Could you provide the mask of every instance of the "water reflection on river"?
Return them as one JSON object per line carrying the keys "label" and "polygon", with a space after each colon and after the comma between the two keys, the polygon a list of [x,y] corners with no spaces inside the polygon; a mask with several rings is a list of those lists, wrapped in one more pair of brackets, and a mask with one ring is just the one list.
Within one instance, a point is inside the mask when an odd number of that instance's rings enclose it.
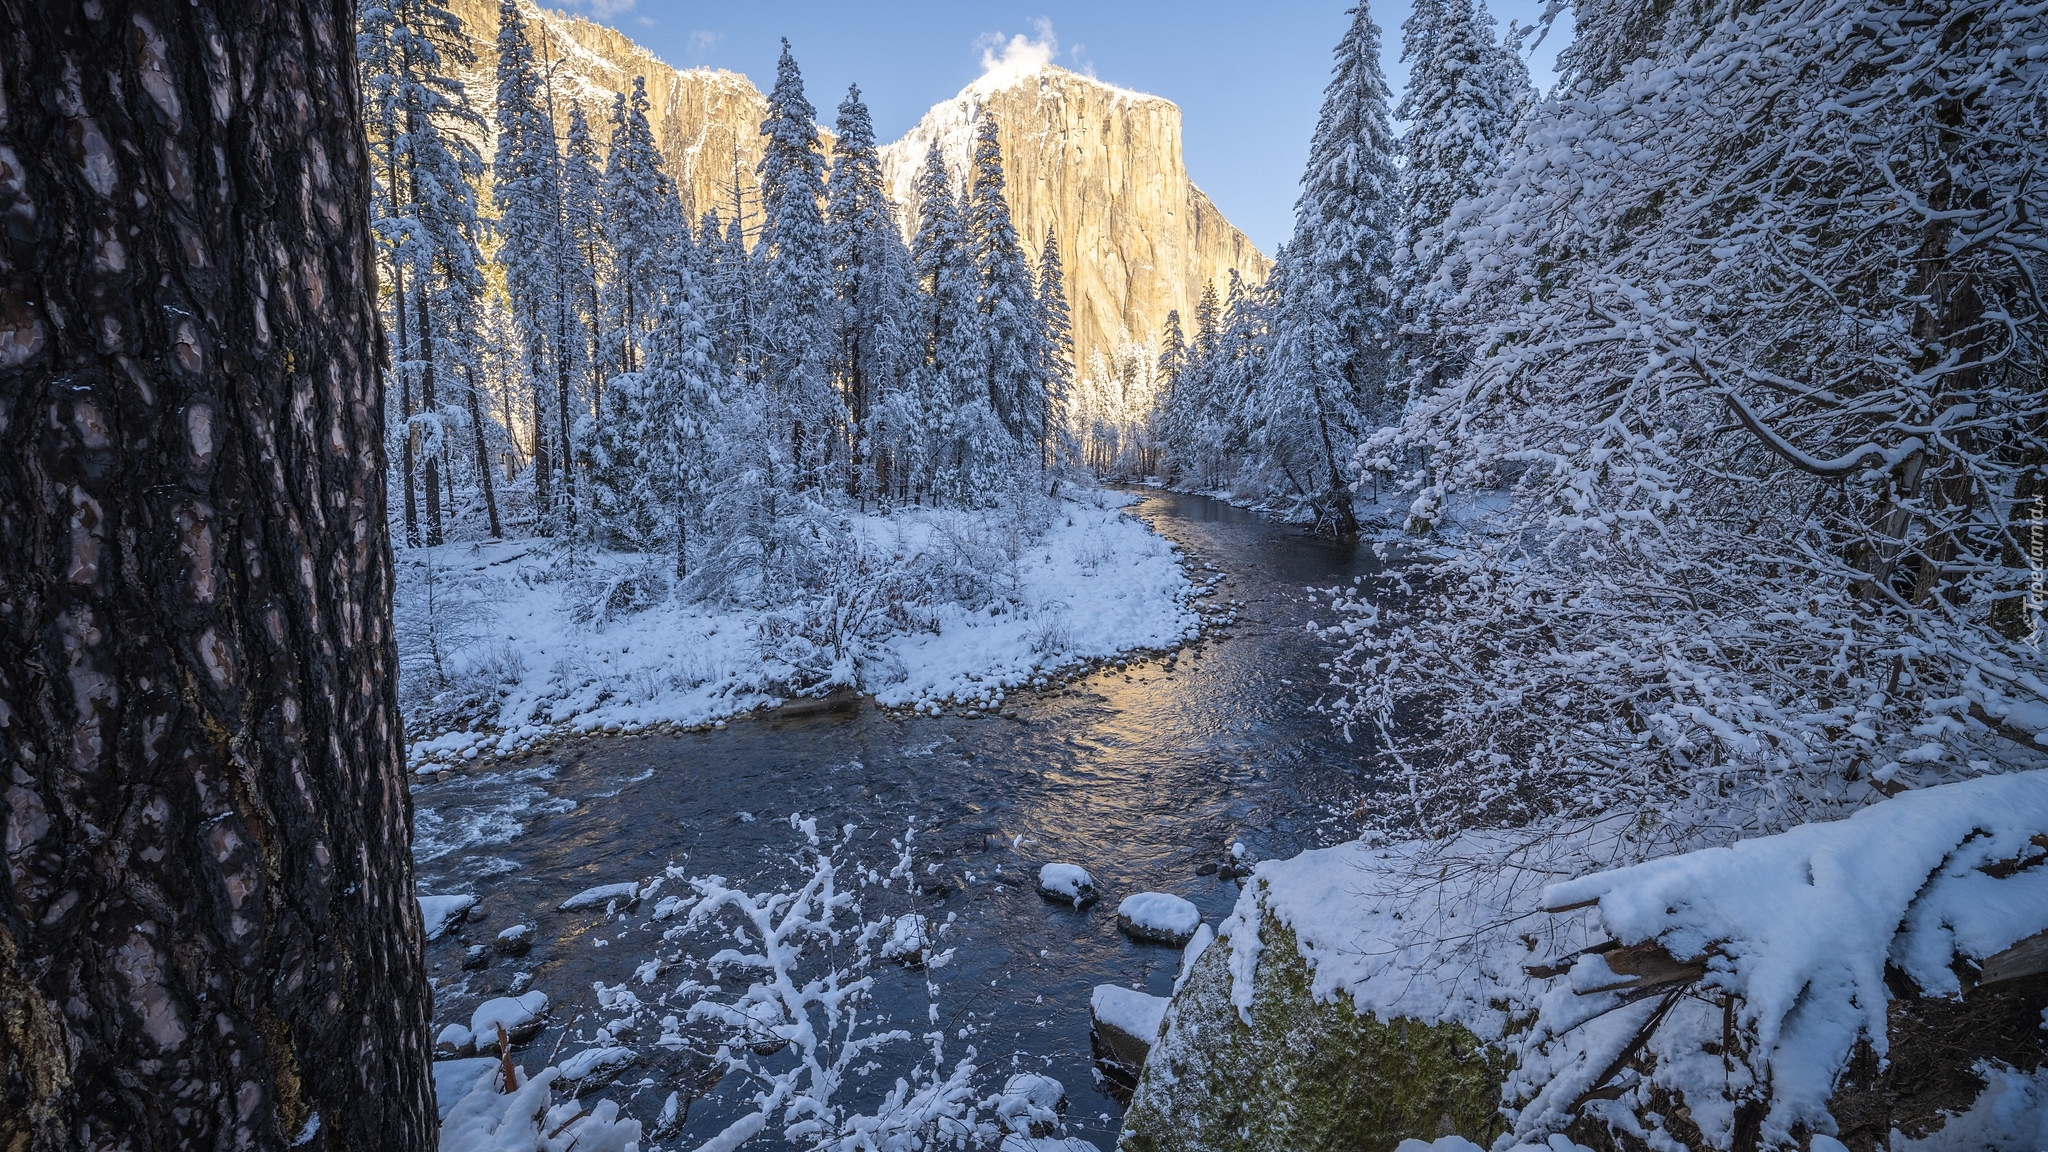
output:
{"label": "water reflection on river", "polygon": [[[1238,838],[1263,858],[1341,840],[1362,791],[1359,749],[1344,744],[1315,711],[1330,650],[1303,627],[1316,613],[1304,590],[1348,581],[1371,567],[1369,552],[1321,540],[1207,498],[1153,492],[1132,510],[1182,547],[1200,574],[1208,564],[1224,575],[1211,602],[1242,601],[1227,636],[1192,645],[1171,670],[1156,661],[1098,674],[1043,695],[1013,693],[1008,716],[897,719],[868,707],[786,720],[737,721],[724,731],[579,742],[415,789],[421,892],[477,892],[486,920],[430,947],[439,1022],[464,1021],[481,997],[503,994],[521,972],[555,1000],[554,1026],[517,1056],[531,1070],[596,1022],[592,982],[624,983],[657,942],[643,914],[607,924],[597,910],[556,912],[556,904],[590,885],[655,876],[668,863],[764,882],[797,844],[784,818],[793,811],[882,833],[869,861],[886,865],[886,839],[915,821],[941,896],[920,898],[921,911],[957,914],[955,963],[936,972],[949,1037],[968,1026],[985,1068],[1042,1068],[1066,1084],[1073,1133],[1110,1148],[1122,1110],[1092,1079],[1087,1001],[1095,984],[1120,983],[1163,995],[1171,989],[1179,950],[1130,944],[1114,929],[1117,899],[1153,889],[1187,896],[1212,924],[1233,906],[1238,884],[1198,872]],[[1038,865],[1051,859],[1083,863],[1103,888],[1103,901],[1082,913],[1046,903],[1030,887]],[[650,1121],[683,1070],[652,1059],[607,1093]],[[521,921],[539,927],[532,955],[462,972],[463,949]],[[730,1119],[739,1084],[724,1085],[692,1110],[687,1131],[661,1145],[689,1148]],[[889,973],[879,1005],[915,1029],[926,1017],[922,979]]]}

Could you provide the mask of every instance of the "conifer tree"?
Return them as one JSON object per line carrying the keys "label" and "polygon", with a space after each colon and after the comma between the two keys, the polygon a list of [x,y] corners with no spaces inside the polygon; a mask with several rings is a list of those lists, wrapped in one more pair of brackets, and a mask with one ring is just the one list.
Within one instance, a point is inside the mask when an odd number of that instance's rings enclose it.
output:
{"label": "conifer tree", "polygon": [[1037,433],[1042,463],[1048,466],[1058,459],[1069,455],[1065,439],[1074,381],[1074,345],[1071,326],[1071,313],[1058,241],[1052,227],[1048,226],[1038,265],[1038,309],[1041,320],[1041,376],[1045,399]]}
{"label": "conifer tree", "polygon": [[880,398],[910,367],[914,336],[909,256],[896,225],[884,182],[870,116],[855,85],[839,106],[833,159],[827,191],[829,236],[834,302],[830,368],[845,412],[848,459],[847,493],[857,498],[881,494],[886,472],[876,471],[874,422]]}
{"label": "conifer tree", "polygon": [[[1275,355],[1270,364],[1265,445],[1311,496],[1316,512],[1338,535],[1355,535],[1356,523],[1344,470],[1354,442],[1368,423],[1385,413],[1393,245],[1399,221],[1398,180],[1387,85],[1379,65],[1379,31],[1363,2],[1351,11],[1354,20],[1335,50],[1333,73],[1313,138],[1286,269],[1275,268],[1285,285],[1276,295]],[[1300,472],[1314,472],[1318,479],[1304,480]]]}
{"label": "conifer tree", "polygon": [[557,458],[550,450],[552,408],[545,393],[552,357],[559,354],[549,340],[559,279],[555,257],[560,231],[559,154],[524,18],[513,0],[501,0],[498,49],[496,123],[499,141],[493,169],[493,193],[500,210],[498,226],[506,284],[525,353],[522,367],[531,395],[531,424],[537,531],[552,531],[552,469]]}
{"label": "conifer tree", "polygon": [[446,447],[442,431],[450,417],[441,410],[438,369],[466,359],[474,350],[451,337],[461,332],[449,311],[470,309],[480,291],[477,212],[471,185],[481,175],[481,161],[466,139],[483,124],[469,104],[463,83],[449,72],[474,61],[458,17],[429,0],[397,0],[363,9],[357,42],[365,92],[366,125],[376,177],[373,227],[393,284],[393,374],[401,385],[399,410],[406,535],[408,544],[421,544],[414,487],[415,464],[423,452],[428,545],[442,542],[441,461]]}
{"label": "conifer tree", "polygon": [[601,415],[603,382],[609,373],[600,286],[613,277],[605,220],[606,183],[588,121],[580,105],[572,103],[563,166],[563,227],[576,258],[569,264],[574,309],[585,331],[578,343],[591,391],[590,407]]}
{"label": "conifer tree", "polygon": [[760,335],[764,377],[776,421],[788,432],[789,480],[798,488],[815,486],[830,460],[829,436],[841,413],[829,383],[830,315],[833,287],[823,210],[825,160],[820,147],[814,109],[805,96],[801,74],[785,38],[779,62],[777,82],[768,99],[769,112],[759,131],[768,140],[757,173],[760,187],[762,223],[755,253],[762,263],[763,284]]}
{"label": "conifer tree", "polygon": [[984,111],[977,132],[965,225],[970,259],[975,270],[983,349],[980,359],[990,408],[1017,445],[1034,444],[1043,425],[1046,403],[1037,308],[1029,266],[1014,229],[1005,192],[1005,180],[996,119]]}
{"label": "conifer tree", "polygon": [[967,454],[960,442],[968,427],[984,425],[988,413],[975,273],[968,249],[961,210],[942,154],[935,142],[928,150],[916,182],[918,225],[911,248],[912,271],[923,302],[920,332],[924,362],[918,407],[924,425],[919,436],[925,488],[937,494],[942,488],[955,495]]}

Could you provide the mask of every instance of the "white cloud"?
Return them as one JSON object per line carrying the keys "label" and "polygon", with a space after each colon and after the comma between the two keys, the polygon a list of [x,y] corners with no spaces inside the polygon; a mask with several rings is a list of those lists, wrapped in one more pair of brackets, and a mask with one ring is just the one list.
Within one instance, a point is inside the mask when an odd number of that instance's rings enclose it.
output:
{"label": "white cloud", "polygon": [[723,43],[726,34],[717,31],[700,29],[691,31],[687,41],[689,53],[700,57],[709,54]]}
{"label": "white cloud", "polygon": [[1050,19],[1042,17],[1034,21],[1035,38],[1020,34],[1007,37],[1001,32],[986,33],[976,39],[975,46],[981,49],[983,73],[974,86],[985,91],[999,89],[1045,68],[1059,55],[1059,46]]}

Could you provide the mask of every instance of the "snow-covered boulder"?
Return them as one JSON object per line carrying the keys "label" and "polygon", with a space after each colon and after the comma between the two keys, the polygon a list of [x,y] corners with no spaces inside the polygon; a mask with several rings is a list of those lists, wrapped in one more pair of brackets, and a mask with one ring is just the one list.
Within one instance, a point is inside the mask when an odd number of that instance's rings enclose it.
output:
{"label": "snow-covered boulder", "polygon": [[[1119,1152],[1188,1152],[1201,1148],[1390,1149],[1406,1137],[1436,1138],[1447,1130],[1485,1147],[1506,1129],[1498,1110],[1510,1065],[1492,1041],[1504,1036],[1511,1016],[1496,1006],[1510,982],[1522,987],[1529,950],[1514,934],[1529,927],[1502,910],[1531,907],[1543,880],[1514,877],[1499,867],[1451,873],[1483,880],[1447,890],[1442,901],[1415,893],[1419,875],[1433,885],[1444,868],[1434,842],[1387,847],[1353,843],[1258,864],[1232,915],[1213,931],[1203,925],[1183,955],[1184,968],[1143,1065],[1119,1140]],[[1504,925],[1475,952],[1448,954],[1435,943],[1496,922]],[[1475,841],[1458,847],[1497,864],[1502,853]],[[1233,1131],[1233,1140],[1214,1146],[1188,1134]]]}
{"label": "snow-covered boulder", "polygon": [[540,1031],[549,1000],[545,993],[535,990],[516,997],[503,997],[486,1000],[474,1011],[469,1027],[479,1051],[486,1052],[496,1051],[498,1046],[497,1027],[502,1026],[510,1042],[519,1043],[531,1038]]}
{"label": "snow-covered boulder", "polygon": [[883,959],[894,960],[912,968],[924,966],[931,946],[931,937],[928,917],[913,913],[897,917],[891,926],[890,933],[881,950]]}
{"label": "snow-covered boulder", "polygon": [[459,1023],[450,1023],[437,1034],[435,1045],[435,1056],[467,1056],[475,1052],[475,1039],[471,1030]]}
{"label": "snow-covered boulder", "polygon": [[1091,1013],[1094,1043],[1098,1057],[1133,1071],[1141,1067],[1158,1035],[1169,1002],[1167,997],[1154,996],[1118,985],[1098,985],[1091,996]]}
{"label": "snow-covered boulder", "polygon": [[438,939],[451,924],[459,923],[468,910],[477,904],[477,897],[472,895],[417,896],[422,914],[425,938],[430,941]]}
{"label": "snow-covered boulder", "polygon": [[639,885],[630,881],[590,887],[570,897],[558,906],[559,910],[568,911],[603,905],[610,905],[616,900],[618,907],[628,907],[638,900],[640,892]]}
{"label": "snow-covered boulder", "polygon": [[1097,899],[1096,886],[1090,874],[1081,866],[1065,863],[1049,863],[1042,866],[1038,874],[1037,891],[1048,899],[1071,903],[1077,909]]}
{"label": "snow-covered boulder", "polygon": [[1192,939],[1201,922],[1200,912],[1191,902],[1181,897],[1165,893],[1145,892],[1123,898],[1118,907],[1118,927],[1126,935],[1135,941],[1182,946]]}
{"label": "snow-covered boulder", "polygon": [[532,949],[534,932],[532,925],[522,924],[515,924],[499,932],[494,940],[494,946],[500,954],[516,957],[525,955]]}
{"label": "snow-covered boulder", "polygon": [[638,1060],[637,1053],[632,1049],[620,1046],[600,1046],[581,1051],[563,1060],[559,1066],[562,1080],[576,1084],[576,1095],[583,1095],[610,1084],[624,1070]]}
{"label": "snow-covered boulder", "polygon": [[1049,1076],[1034,1073],[1020,1073],[1010,1077],[994,1103],[994,1113],[1006,1132],[1027,1137],[1048,1137],[1060,1127],[1067,1103],[1063,1083]]}

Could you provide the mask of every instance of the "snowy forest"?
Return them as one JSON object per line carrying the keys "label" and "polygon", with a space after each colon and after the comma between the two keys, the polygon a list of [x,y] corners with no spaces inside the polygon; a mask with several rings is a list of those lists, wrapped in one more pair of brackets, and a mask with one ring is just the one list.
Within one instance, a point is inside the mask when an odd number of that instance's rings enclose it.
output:
{"label": "snowy forest", "polygon": [[[1552,0],[1505,28],[1480,0],[1417,0],[1386,30],[1364,0],[1344,10],[1285,241],[1267,261],[1186,176],[1178,105],[1062,68],[1054,37],[984,37],[982,76],[890,145],[855,85],[825,126],[792,50],[833,25],[790,28],[766,94],[737,73],[671,69],[609,25],[516,0],[0,0],[0,1148],[503,1152],[1106,1152],[2041,1152],[2048,1119],[2048,0]],[[757,160],[710,158],[677,132],[684,83],[725,84]],[[1167,206],[1094,205],[1088,156]]]}

